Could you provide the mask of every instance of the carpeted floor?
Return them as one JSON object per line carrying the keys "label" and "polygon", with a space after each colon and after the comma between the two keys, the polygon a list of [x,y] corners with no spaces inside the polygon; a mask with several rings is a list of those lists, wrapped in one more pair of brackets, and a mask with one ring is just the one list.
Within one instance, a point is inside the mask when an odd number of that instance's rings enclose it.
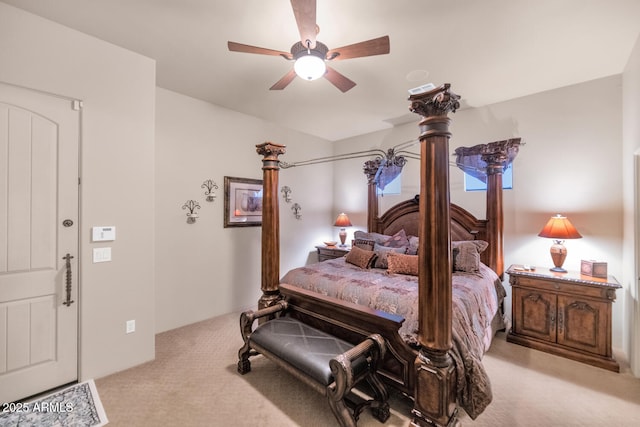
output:
{"label": "carpeted floor", "polygon": [[[261,357],[252,358],[252,371],[243,377],[236,372],[237,351],[242,345],[239,329],[239,314],[230,314],[160,334],[156,338],[156,360],[95,381],[111,426],[151,426],[170,425],[193,426],[295,426],[314,427],[335,426],[336,422],[323,397]],[[623,427],[640,425],[640,379],[632,377],[623,361],[623,372],[618,374],[506,342],[504,332],[496,336],[490,351],[483,360],[492,382],[494,399],[489,408],[474,421],[463,412],[459,416],[462,426],[523,426],[537,426],[610,426]],[[411,402],[392,392],[392,415],[384,426],[409,426]],[[365,410],[358,426],[383,426]]]}

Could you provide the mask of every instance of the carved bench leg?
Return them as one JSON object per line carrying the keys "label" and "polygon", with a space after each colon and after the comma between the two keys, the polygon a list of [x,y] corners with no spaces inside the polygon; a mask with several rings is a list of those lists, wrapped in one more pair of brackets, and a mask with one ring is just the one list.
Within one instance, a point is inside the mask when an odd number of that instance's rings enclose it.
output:
{"label": "carved bench leg", "polygon": [[251,366],[248,358],[257,354],[251,347],[250,342],[250,338],[252,331],[252,325],[255,320],[275,315],[286,310],[288,306],[287,302],[283,300],[279,300],[271,306],[261,309],[256,312],[249,310],[241,313],[240,320],[240,329],[244,344],[239,350],[238,353],[239,360],[237,366],[238,372],[243,375],[251,371]]}
{"label": "carved bench leg", "polygon": [[251,364],[249,360],[250,354],[250,350],[248,347],[245,352],[244,347],[239,350],[239,360],[237,364],[237,371],[243,375],[251,371]]}
{"label": "carved bench leg", "polygon": [[367,381],[371,387],[374,393],[374,399],[371,403],[371,409],[373,416],[383,423],[387,421],[390,416],[390,410],[388,402],[388,393],[386,387],[382,382],[376,373],[373,373],[367,377]]}
{"label": "carved bench leg", "polygon": [[336,398],[329,393],[328,394],[328,401],[331,409],[334,415],[338,421],[341,427],[357,427],[356,420],[342,398],[338,400],[334,399]]}
{"label": "carved bench leg", "polygon": [[240,328],[242,337],[244,341],[244,345],[239,349],[238,354],[239,362],[238,360],[237,368],[238,372],[243,375],[251,371],[251,365],[249,359],[251,355],[251,349],[249,339],[251,332],[251,326],[255,318],[253,311],[247,311],[240,314]]}

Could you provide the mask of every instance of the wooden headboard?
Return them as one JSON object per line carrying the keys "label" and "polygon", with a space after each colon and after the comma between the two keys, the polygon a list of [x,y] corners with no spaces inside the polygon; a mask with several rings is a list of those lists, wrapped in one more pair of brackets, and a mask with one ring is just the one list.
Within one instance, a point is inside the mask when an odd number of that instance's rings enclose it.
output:
{"label": "wooden headboard", "polygon": [[[418,236],[419,216],[419,212],[418,195],[412,199],[407,200],[397,204],[391,208],[375,221],[376,229],[370,231],[376,232],[388,235],[392,235],[404,228],[407,235]],[[487,220],[481,220],[474,217],[471,213],[457,205],[451,204],[450,208],[451,220],[451,238],[453,241],[466,240],[483,240],[489,242],[490,246],[493,244],[490,240],[487,230]],[[481,255],[482,262],[488,265],[489,261],[488,250]]]}

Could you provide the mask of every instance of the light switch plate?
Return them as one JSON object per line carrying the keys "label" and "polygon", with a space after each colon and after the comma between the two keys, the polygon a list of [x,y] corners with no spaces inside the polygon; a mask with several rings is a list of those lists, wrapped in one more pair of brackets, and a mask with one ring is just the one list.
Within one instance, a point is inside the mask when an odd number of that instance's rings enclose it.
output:
{"label": "light switch plate", "polygon": [[111,260],[111,247],[104,247],[100,248],[93,248],[93,262],[95,263],[106,262],[110,262]]}

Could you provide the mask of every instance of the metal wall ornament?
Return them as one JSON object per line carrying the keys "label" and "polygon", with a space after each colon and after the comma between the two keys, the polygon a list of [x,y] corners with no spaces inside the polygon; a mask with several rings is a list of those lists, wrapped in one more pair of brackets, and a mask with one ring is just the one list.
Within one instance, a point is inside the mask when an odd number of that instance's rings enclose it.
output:
{"label": "metal wall ornament", "polygon": [[283,186],[281,189],[281,191],[283,195],[284,200],[286,203],[290,203],[292,201],[291,196],[291,188],[287,186]]}
{"label": "metal wall ornament", "polygon": [[213,181],[210,179],[207,180],[202,183],[201,188],[206,188],[207,190],[206,192],[205,190],[206,201],[211,202],[215,201],[216,195],[213,189],[217,189],[219,188],[217,184]]}
{"label": "metal wall ornament", "polygon": [[195,223],[198,216],[196,209],[200,209],[201,208],[199,204],[194,200],[188,200],[182,207],[183,210],[188,210],[187,214],[186,212],[187,218],[187,224],[191,224]]}
{"label": "metal wall ornament", "polygon": [[296,219],[300,220],[302,216],[302,214],[300,213],[302,209],[300,205],[297,202],[293,204],[291,208]]}

